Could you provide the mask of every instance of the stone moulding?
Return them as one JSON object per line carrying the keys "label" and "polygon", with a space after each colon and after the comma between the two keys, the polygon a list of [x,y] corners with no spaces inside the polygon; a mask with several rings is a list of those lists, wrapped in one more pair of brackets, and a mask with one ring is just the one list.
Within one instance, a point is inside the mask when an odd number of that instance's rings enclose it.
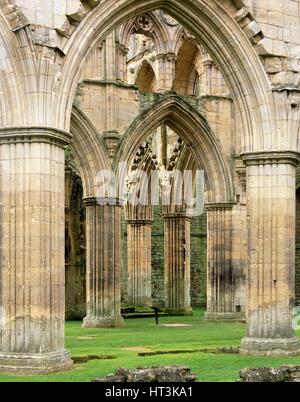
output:
{"label": "stone moulding", "polygon": [[11,31],[15,32],[23,28],[24,28],[30,24],[29,22],[21,10],[13,1],[9,0],[1,0],[0,5],[0,6],[9,26],[11,29]]}
{"label": "stone moulding", "polygon": [[264,164],[283,164],[287,163],[296,166],[298,166],[300,162],[300,153],[296,151],[290,150],[292,151],[269,150],[271,151],[265,151],[245,152],[241,154],[242,159],[247,166],[259,165]]}
{"label": "stone moulding", "polygon": [[163,218],[166,220],[169,219],[180,218],[184,218],[186,220],[191,221],[193,217],[183,212],[182,213],[180,212],[176,213],[176,212],[174,213],[167,213],[163,214]]}
{"label": "stone moulding", "polygon": [[226,202],[224,203],[209,203],[205,204],[205,210],[207,211],[222,210],[226,209],[227,210],[231,210],[235,204],[234,202]]}
{"label": "stone moulding", "polygon": [[122,199],[113,197],[109,197],[105,198],[91,196],[89,197],[84,197],[83,200],[84,206],[88,206],[99,205],[103,206],[108,205],[122,207],[124,206],[124,202]]}
{"label": "stone moulding", "polygon": [[24,354],[10,353],[0,354],[0,373],[19,375],[41,375],[54,373],[72,369],[73,367],[73,362],[68,351],[64,350],[58,352],[54,352],[37,354]]}
{"label": "stone moulding", "polygon": [[221,322],[219,321],[228,322],[240,322],[245,323],[246,321],[245,313],[243,312],[206,312],[204,317],[205,321],[212,321]]}
{"label": "stone moulding", "polygon": [[260,338],[249,338],[245,337],[242,342],[242,348],[240,349],[240,353],[245,355],[250,354],[250,355],[275,356],[283,356],[285,355],[300,356],[300,352],[298,339],[296,337],[292,338],[285,339],[281,338],[275,339],[268,338],[264,339]]}
{"label": "stone moulding", "polygon": [[120,316],[121,317],[95,317],[97,318],[89,317],[85,317],[83,320],[83,327],[86,328],[113,328],[122,327],[124,323],[124,319]]}
{"label": "stone moulding", "polygon": [[0,128],[0,144],[25,143],[42,143],[40,142],[48,143],[52,143],[59,146],[64,147],[70,143],[72,139],[72,135],[65,131],[54,128],[48,127],[44,127],[32,126],[30,127],[22,127],[4,128]]}
{"label": "stone moulding", "polygon": [[110,80],[98,79],[86,78],[81,82],[84,83],[102,86],[111,85],[117,87],[125,88],[129,90],[138,90],[138,86],[130,84],[127,84],[120,81],[116,81]]}
{"label": "stone moulding", "polygon": [[153,220],[142,219],[138,219],[139,218],[135,219],[132,219],[126,220],[126,222],[128,225],[141,226],[147,225],[151,225],[153,224]]}

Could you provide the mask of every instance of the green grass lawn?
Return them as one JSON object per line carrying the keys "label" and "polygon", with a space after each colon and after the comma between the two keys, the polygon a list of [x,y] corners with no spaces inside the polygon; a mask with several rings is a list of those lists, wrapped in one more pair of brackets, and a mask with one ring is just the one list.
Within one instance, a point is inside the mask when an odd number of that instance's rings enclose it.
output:
{"label": "green grass lawn", "polygon": [[[300,357],[257,357],[238,355],[203,353],[198,352],[187,354],[183,353],[152,356],[144,357],[138,356],[138,352],[164,350],[185,350],[209,348],[216,348],[226,346],[239,346],[245,331],[245,325],[240,323],[211,323],[203,321],[204,310],[196,309],[193,317],[165,317],[160,319],[161,324],[181,323],[192,325],[185,327],[172,327],[156,326],[153,318],[141,319],[127,319],[124,327],[120,329],[83,329],[80,322],[66,322],[66,346],[73,356],[96,355],[112,355],[117,358],[110,360],[91,360],[87,363],[75,364],[73,371],[44,376],[21,377],[0,375],[0,382],[6,381],[13,382],[19,381],[34,382],[83,382],[112,373],[119,367],[134,368],[141,366],[147,366],[169,364],[184,364],[190,367],[199,377],[199,381],[235,381],[239,379],[239,371],[246,367],[259,367],[263,366],[274,367],[284,364],[300,364]],[[300,336],[300,332],[296,335]]]}

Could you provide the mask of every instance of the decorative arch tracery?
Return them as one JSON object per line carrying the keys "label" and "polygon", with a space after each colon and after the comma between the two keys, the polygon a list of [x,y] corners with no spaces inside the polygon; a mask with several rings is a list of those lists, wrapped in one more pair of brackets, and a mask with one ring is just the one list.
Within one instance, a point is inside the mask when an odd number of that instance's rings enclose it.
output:
{"label": "decorative arch tracery", "polygon": [[[176,96],[170,96],[158,102],[139,116],[128,129],[121,143],[115,162],[115,169],[119,166],[119,162],[126,162],[132,160],[138,148],[140,143],[162,124],[166,124],[182,138],[195,160],[198,169],[204,169],[207,188],[207,202],[229,202],[233,200],[233,185],[230,170],[225,161],[219,146],[204,117],[183,100]],[[126,171],[122,174],[126,175]]]}
{"label": "decorative arch tracery", "polygon": [[144,35],[152,38],[155,46],[155,51],[158,53],[167,53],[167,47],[170,42],[169,34],[161,20],[154,11],[150,13],[142,14],[130,20],[119,28],[119,39],[120,43],[126,48],[128,48],[131,35],[135,33]]}

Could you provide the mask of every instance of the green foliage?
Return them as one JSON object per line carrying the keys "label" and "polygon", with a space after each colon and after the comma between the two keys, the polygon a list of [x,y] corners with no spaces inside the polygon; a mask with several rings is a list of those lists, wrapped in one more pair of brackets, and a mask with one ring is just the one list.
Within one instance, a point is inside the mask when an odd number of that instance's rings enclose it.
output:
{"label": "green foliage", "polygon": [[67,145],[65,148],[65,162],[66,166],[68,166],[72,168],[78,175],[79,173],[77,163],[76,164],[75,158],[71,150]]}
{"label": "green foliage", "polygon": [[[84,363],[76,364],[72,371],[44,376],[20,377],[0,375],[0,381],[43,382],[87,382],[97,377],[101,377],[113,372],[120,367],[135,368],[139,366],[148,366],[170,364],[187,364],[198,376],[200,381],[210,382],[215,381],[235,381],[239,379],[239,370],[248,367],[275,367],[284,364],[300,364],[300,357],[260,357],[237,355],[206,353],[185,353],[142,357],[137,354],[144,351],[149,351],[205,349],[215,349],[220,347],[239,346],[245,331],[245,325],[240,323],[212,323],[203,321],[204,309],[196,309],[193,317],[164,317],[160,318],[160,324],[172,324],[176,323],[190,325],[185,327],[172,327],[156,326],[153,318],[126,320],[124,327],[119,329],[83,329],[80,322],[66,322],[66,345],[73,355],[77,357],[82,356],[84,361],[86,356],[98,356],[98,359],[92,359]],[[114,359],[105,359],[105,357],[117,357]]]}

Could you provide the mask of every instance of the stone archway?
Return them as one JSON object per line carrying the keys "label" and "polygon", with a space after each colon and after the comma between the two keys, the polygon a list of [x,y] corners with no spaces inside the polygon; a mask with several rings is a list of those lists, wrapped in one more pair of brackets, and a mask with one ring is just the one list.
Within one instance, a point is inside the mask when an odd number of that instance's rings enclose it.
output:
{"label": "stone archway", "polygon": [[[91,259],[85,260],[90,251],[91,253],[92,245],[87,242],[86,237],[86,219],[84,211],[84,199],[95,196],[97,184],[97,175],[99,171],[109,169],[110,163],[105,149],[105,145],[101,138],[97,135],[97,131],[91,122],[84,113],[74,106],[72,111],[71,126],[70,130],[73,136],[72,142],[69,147],[71,155],[75,160],[76,168],[77,172],[66,165],[66,226],[65,230],[66,236],[66,252],[65,256],[66,276],[66,319],[80,319],[84,317],[86,312],[86,263],[91,264]],[[86,245],[90,246],[87,251]]]}
{"label": "stone archway", "polygon": [[[243,345],[246,352],[263,353],[277,349],[287,351],[299,349],[291,327],[294,280],[291,274],[294,270],[295,254],[293,246],[295,234],[295,168],[299,161],[297,144],[298,124],[287,126],[285,112],[289,121],[299,115],[299,102],[286,99],[287,90],[273,94],[262,64],[251,42],[237,22],[240,16],[233,2],[227,2],[233,7],[226,9],[218,0],[150,0],[146,3],[138,0],[106,0],[93,8],[83,17],[71,36],[56,54],[54,49],[49,58],[42,56],[35,59],[31,50],[34,45],[26,25],[20,27],[16,35],[20,53],[25,56],[19,82],[15,77],[8,92],[11,107],[16,85],[24,90],[24,99],[17,98],[17,110],[6,123],[11,126],[1,130],[1,164],[9,169],[2,169],[3,195],[3,210],[16,212],[3,214],[1,223],[3,232],[1,242],[5,265],[1,270],[4,313],[4,335],[1,340],[0,369],[39,372],[64,369],[70,366],[70,358],[64,350],[63,317],[63,256],[61,242],[63,235],[62,218],[63,214],[62,197],[64,161],[63,146],[70,141],[69,132],[74,95],[86,60],[99,41],[129,18],[150,11],[161,8],[185,26],[204,45],[220,67],[236,101],[240,118],[241,150],[247,167],[248,187],[248,245],[249,249],[247,335]],[[227,177],[222,183],[220,172],[215,172],[216,182],[209,183],[212,190],[211,199],[224,201],[224,189],[229,189]],[[20,195],[21,187],[17,190],[11,179],[17,173],[20,184],[30,182],[36,194],[29,203]],[[20,247],[12,256],[11,248],[15,249],[17,236],[36,245],[31,249],[32,261],[22,255]],[[18,286],[24,294],[18,313],[9,306]],[[19,218],[16,211],[23,211],[25,206],[34,214],[37,208],[42,212],[35,222],[27,217]],[[18,264],[23,267],[24,275],[17,278],[15,274]],[[30,331],[24,336],[25,322],[30,322]],[[9,279],[13,285],[9,290],[3,286]],[[42,188],[36,185],[36,175],[41,178]],[[27,173],[23,168],[29,159],[30,163]],[[226,222],[226,213],[222,209],[221,218]],[[44,225],[44,213],[51,219]],[[15,147],[21,157],[16,162]],[[175,112],[174,117],[178,124],[182,123]],[[42,196],[47,198],[46,206],[42,204]],[[13,329],[20,324],[19,334]],[[279,191],[272,191],[272,186],[278,187]],[[50,166],[56,166],[52,175]],[[12,230],[18,224],[18,233]],[[53,297],[58,299],[57,303],[52,303]],[[43,75],[44,70],[49,72],[48,76]],[[115,212],[107,210],[109,216]],[[29,297],[31,286],[34,290]],[[225,199],[230,199],[231,191]],[[29,227],[23,224],[27,220]]]}
{"label": "stone archway", "polygon": [[295,239],[296,247],[296,255],[295,274],[295,302],[296,306],[300,306],[300,186],[299,183],[296,189],[296,235]]}
{"label": "stone archway", "polygon": [[[124,0],[117,3],[113,1],[107,1],[94,8],[83,20],[79,25],[64,48],[66,56],[60,91],[58,98],[56,121],[59,126],[68,127],[72,100],[74,96],[80,73],[90,51],[95,47],[96,43],[128,18],[157,9],[162,9],[175,18],[193,34],[204,45],[220,66],[236,100],[239,107],[243,126],[243,150],[248,150],[271,148],[277,145],[272,139],[274,131],[274,123],[272,119],[272,95],[265,71],[253,47],[240,28],[216,0],[208,2],[204,0],[182,2],[178,0],[174,1],[166,0],[152,0],[144,4],[137,0]],[[62,109],[66,113],[61,114]],[[264,121],[264,127],[261,126]]]}
{"label": "stone archway", "polygon": [[[205,171],[206,193],[206,206],[208,210],[208,307],[207,319],[226,319],[241,318],[236,312],[234,296],[234,276],[241,276],[240,272],[233,272],[233,258],[231,254],[232,240],[232,210],[234,203],[234,193],[232,179],[232,174],[219,146],[204,117],[179,97],[172,95],[165,95],[162,99],[138,116],[129,128],[121,143],[115,162],[115,169],[128,166],[128,162],[132,160],[140,143],[161,124],[167,125],[179,135],[184,142],[187,149],[193,157],[193,162],[198,168]],[[166,243],[165,247],[167,257],[165,271],[169,273],[166,278],[167,288],[169,311],[174,314],[190,314],[189,291],[189,273],[190,261],[179,262],[176,250],[190,248],[190,217],[175,211],[165,215],[166,221],[165,235]],[[174,289],[183,289],[177,295]],[[125,176],[128,172],[122,171],[121,176]],[[177,239],[177,243],[171,242],[171,239]],[[186,283],[182,287],[182,277]],[[192,163],[189,159],[187,163]]]}
{"label": "stone archway", "polygon": [[139,89],[142,92],[155,92],[155,89],[157,85],[157,80],[153,69],[150,63],[149,63],[145,61],[141,65],[136,75],[135,84]]}
{"label": "stone archway", "polygon": [[175,95],[165,95],[162,99],[138,116],[128,129],[122,140],[114,164],[116,170],[121,163],[125,164],[132,160],[137,150],[139,145],[147,136],[150,133],[163,123],[167,125],[181,136],[194,158],[198,168],[206,171],[207,198],[206,203],[227,203],[233,202],[234,196],[233,185],[230,170],[223,156],[219,146],[204,117],[186,102]]}

